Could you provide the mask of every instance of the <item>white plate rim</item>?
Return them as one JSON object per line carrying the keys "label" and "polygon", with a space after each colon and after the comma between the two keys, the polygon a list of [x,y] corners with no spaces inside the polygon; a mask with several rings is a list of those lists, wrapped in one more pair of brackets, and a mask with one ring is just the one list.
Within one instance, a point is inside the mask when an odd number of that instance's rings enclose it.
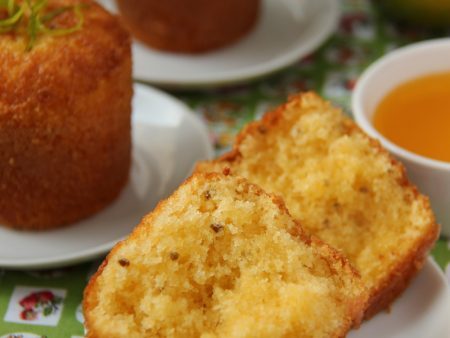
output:
{"label": "white plate rim", "polygon": [[[20,270],[33,269],[46,269],[67,266],[95,259],[107,253],[119,242],[125,239],[127,235],[114,240],[89,248],[68,254],[59,255],[51,258],[27,258],[19,259],[13,262],[5,260],[0,256],[0,269]],[[207,128],[189,107],[181,101],[158,89],[145,85],[134,83],[134,90],[145,94],[147,92],[159,97],[164,100],[169,101],[180,108],[180,112],[188,119],[192,127],[196,128],[196,133],[203,141],[206,147],[205,158],[212,158],[215,154],[209,138]],[[133,123],[139,123],[139,114],[132,117]]]}
{"label": "white plate rim", "polygon": [[[450,309],[450,286],[443,271],[430,254],[426,259],[421,271],[413,278],[403,293],[399,295],[387,310],[377,313],[374,317],[367,321],[363,321],[360,327],[352,330],[348,332],[349,337],[354,338],[367,337],[366,332],[366,325],[370,325],[370,337],[381,337],[378,332],[376,336],[372,335],[374,329],[379,328],[380,324],[390,325],[393,321],[406,320],[401,316],[405,314],[400,311],[404,306],[401,302],[409,300],[416,294],[412,293],[417,286],[416,283],[423,284],[423,281],[419,282],[419,279],[423,278],[422,274],[426,273],[427,281],[437,280],[439,284],[437,288],[432,290],[435,292],[439,291],[441,297],[433,299],[433,306],[441,310],[444,305],[446,309]],[[432,310],[435,316],[431,317],[423,312],[419,318],[424,320],[418,322],[422,324],[413,336],[407,338],[432,337],[427,335],[429,332],[423,332],[424,326],[429,325],[434,319],[435,325],[437,317],[436,309]],[[440,320],[439,327],[434,327],[437,331],[441,332],[450,330],[450,324],[442,318],[446,316],[439,316]],[[406,338],[402,331],[391,332],[389,338]],[[410,321],[403,323],[405,328],[409,327]],[[421,290],[425,287],[422,285]],[[450,335],[450,331],[447,333]]]}

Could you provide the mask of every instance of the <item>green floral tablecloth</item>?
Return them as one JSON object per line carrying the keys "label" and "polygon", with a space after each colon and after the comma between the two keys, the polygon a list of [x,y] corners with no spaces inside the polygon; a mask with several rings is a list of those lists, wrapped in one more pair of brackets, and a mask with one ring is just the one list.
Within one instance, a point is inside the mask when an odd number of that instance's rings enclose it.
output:
{"label": "green floral tablecloth", "polygon": [[[248,121],[258,118],[267,110],[285,100],[288,95],[303,90],[314,90],[341,106],[349,113],[351,91],[359,75],[366,66],[379,57],[395,48],[412,42],[436,37],[449,36],[450,31],[426,31],[422,29],[396,26],[378,15],[371,7],[369,2],[361,0],[341,0],[342,15],[339,27],[334,34],[318,51],[279,73],[265,79],[235,88],[174,94],[191,106],[208,124],[212,140],[218,153],[224,151],[231,143],[236,132]],[[81,310],[82,292],[89,278],[99,265],[100,260],[61,269],[42,271],[19,271],[0,270],[0,338],[34,338],[38,337],[65,338],[82,337],[84,331],[82,323],[83,319]],[[432,254],[450,281],[450,241],[443,238],[437,242]]]}

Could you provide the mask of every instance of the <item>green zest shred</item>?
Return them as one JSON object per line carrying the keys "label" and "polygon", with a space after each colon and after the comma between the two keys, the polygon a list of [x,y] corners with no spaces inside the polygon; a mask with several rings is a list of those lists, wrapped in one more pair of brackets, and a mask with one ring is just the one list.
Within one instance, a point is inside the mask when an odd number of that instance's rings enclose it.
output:
{"label": "green zest shred", "polygon": [[[21,22],[26,22],[26,32],[28,36],[28,41],[26,51],[30,51],[34,46],[39,35],[44,34],[55,36],[60,36],[70,34],[80,30],[84,22],[84,17],[81,10],[84,6],[80,4],[72,6],[67,6],[61,7],[49,12],[44,11],[49,0],[26,0],[22,1],[12,0],[0,0],[0,14],[5,13],[7,14],[6,18],[0,19],[0,34],[16,30],[20,27]],[[77,20],[74,26],[66,28],[51,28],[46,25],[60,15],[68,11],[73,11]]]}
{"label": "green zest shred", "polygon": [[20,6],[17,6],[14,0],[0,0],[0,9],[5,8],[7,12],[8,16],[7,18],[0,20],[0,33],[12,30],[16,24],[20,21],[24,13],[24,7]]}

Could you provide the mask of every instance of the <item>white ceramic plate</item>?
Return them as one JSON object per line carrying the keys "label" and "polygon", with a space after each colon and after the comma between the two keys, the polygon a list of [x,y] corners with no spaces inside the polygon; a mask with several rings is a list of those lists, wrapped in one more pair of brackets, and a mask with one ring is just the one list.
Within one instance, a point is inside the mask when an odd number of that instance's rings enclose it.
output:
{"label": "white ceramic plate", "polygon": [[358,330],[351,331],[347,338],[446,338],[450,338],[450,323],[449,319],[450,307],[450,293],[448,284],[441,270],[430,257],[426,263],[424,268],[405,292],[393,305],[390,312],[380,313],[369,321],[364,323]]}
{"label": "white ceramic plate", "polygon": [[[178,87],[189,88],[235,84],[254,79],[288,66],[317,48],[333,31],[337,25],[339,14],[339,1],[335,0],[262,0],[262,9],[260,19],[252,32],[236,43],[228,47],[210,53],[195,55],[190,55],[166,53],[151,49],[138,42],[133,43],[134,77],[139,80],[167,87]],[[116,12],[114,0],[100,0],[99,2],[111,11]]]}
{"label": "white ceramic plate", "polygon": [[213,153],[205,126],[184,104],[162,92],[142,85],[136,85],[133,103],[133,150],[132,165],[129,182],[117,200],[105,210],[86,220],[61,229],[44,232],[19,232],[0,226],[0,266],[15,269],[56,267],[90,259],[105,253],[110,250],[115,243],[126,236],[147,212],[152,210],[158,201],[168,196],[190,173],[196,160],[211,158]]}

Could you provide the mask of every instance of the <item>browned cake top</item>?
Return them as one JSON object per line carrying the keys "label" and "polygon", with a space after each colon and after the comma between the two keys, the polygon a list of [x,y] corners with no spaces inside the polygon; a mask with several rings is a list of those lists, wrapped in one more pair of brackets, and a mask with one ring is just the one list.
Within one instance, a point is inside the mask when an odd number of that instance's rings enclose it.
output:
{"label": "browned cake top", "polygon": [[[64,99],[72,92],[90,92],[100,78],[108,79],[108,74],[121,64],[124,58],[130,58],[130,49],[129,36],[120,24],[117,18],[111,15],[94,2],[89,0],[50,0],[47,6],[42,11],[42,16],[64,6],[78,6],[83,21],[80,29],[70,33],[55,36],[50,33],[40,32],[30,49],[30,37],[27,31],[29,19],[26,14],[14,30],[0,33],[0,114],[14,113],[14,108],[32,100],[44,101],[55,95]],[[80,19],[74,10],[67,10],[45,24],[50,29],[63,29],[74,27]],[[0,15],[4,17],[8,14],[3,10]]]}

